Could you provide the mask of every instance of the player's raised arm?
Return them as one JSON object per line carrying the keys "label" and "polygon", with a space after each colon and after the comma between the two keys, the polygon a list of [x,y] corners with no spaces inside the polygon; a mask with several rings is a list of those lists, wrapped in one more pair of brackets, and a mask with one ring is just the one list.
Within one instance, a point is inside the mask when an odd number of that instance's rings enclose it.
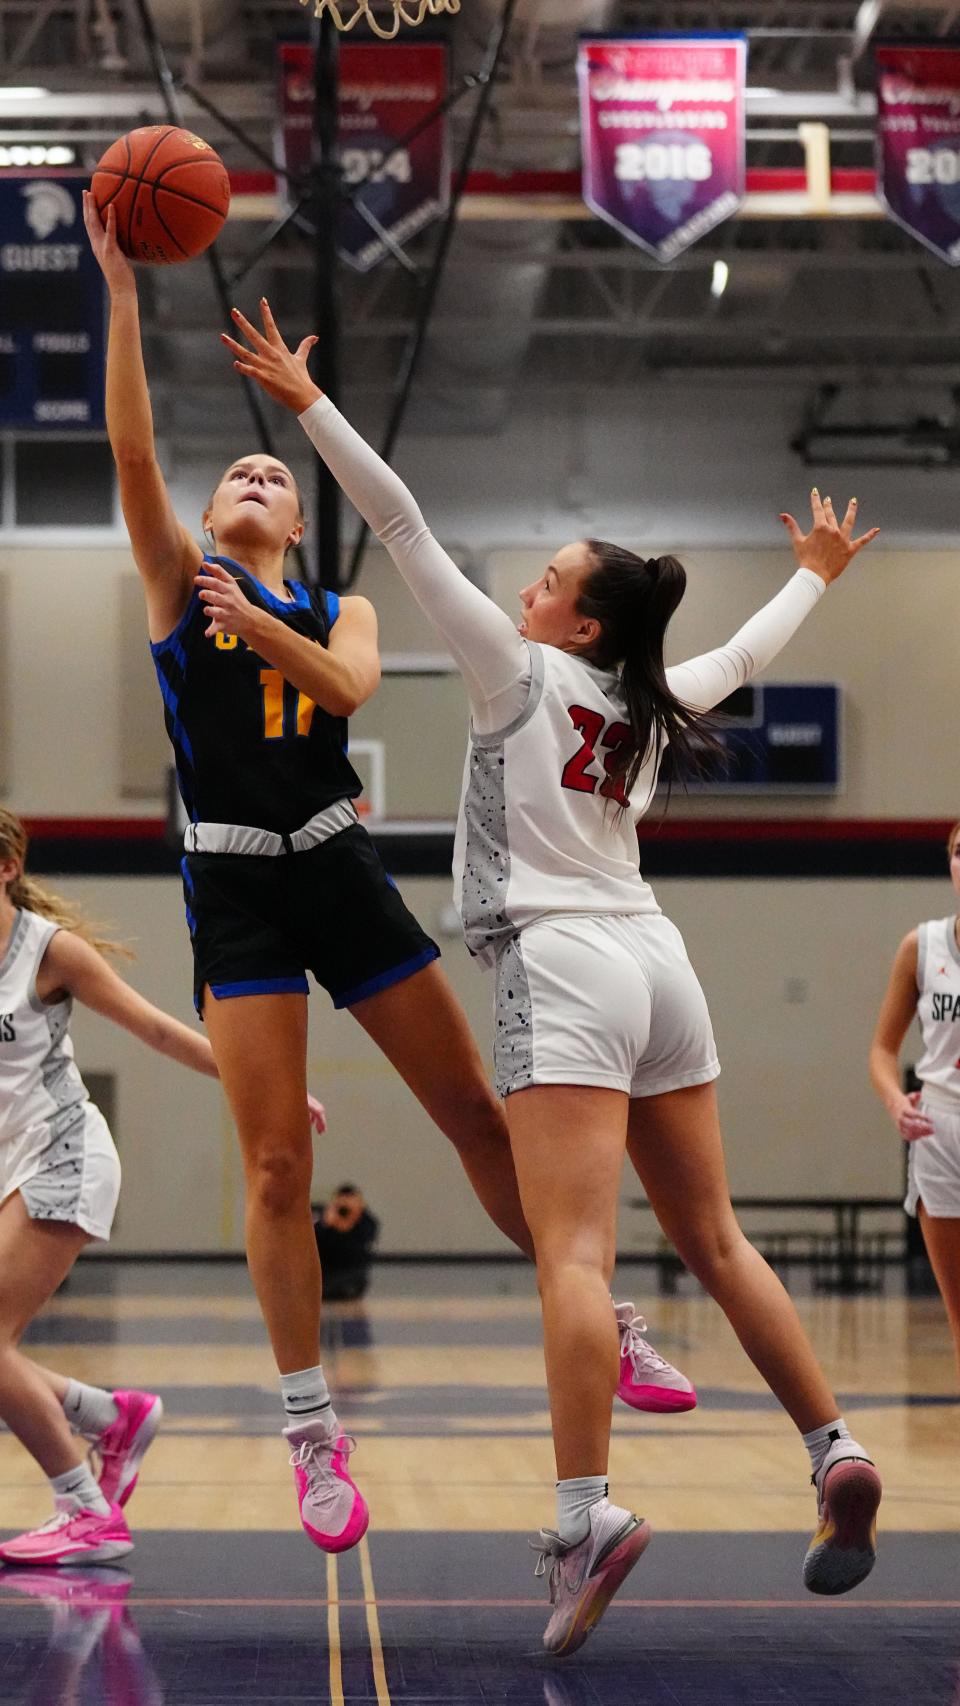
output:
{"label": "player's raised arm", "polygon": [[292,352],[284,343],[265,299],[261,300],[264,336],[237,310],[233,311],[238,330],[248,339],[249,348],[222,333],[223,342],[233,352],[237,369],[259,383],[268,394],[298,415],[308,436],[345,493],[385,547],[418,602],[449,647],[462,672],[473,707],[485,707],[524,684],[530,669],[527,649],[510,618],[465,576],[433,537],[410,492],[396,474],[356,432],[310,378],[306,361],[317,337],[309,336]]}
{"label": "player's raised arm", "polygon": [[842,523],[838,523],[829,497],[822,501],[815,488],[811,495],[812,527],[806,535],[791,515],[780,516],[791,536],[798,570],[785,587],[735,634],[728,644],[667,671],[669,688],[687,707],[703,711],[711,710],[732,692],[756,676],[772,662],[822,596],[827,587],[842,574],[854,557],[877,536],[880,528],[872,528],[858,538],[852,536],[857,517],[857,500],[852,498]]}
{"label": "player's raised arm", "polygon": [[93,251],[108,283],[110,315],[106,376],[106,412],[108,433],[118,473],[123,512],[136,562],[145,586],[151,640],[163,640],[178,623],[192,594],[194,573],[202,559],[201,549],[175,515],[156,455],[151,407],[142,352],[136,280],[133,267],[118,246],[114,211],[110,207],[104,224],[90,191],[84,193],[84,220]]}

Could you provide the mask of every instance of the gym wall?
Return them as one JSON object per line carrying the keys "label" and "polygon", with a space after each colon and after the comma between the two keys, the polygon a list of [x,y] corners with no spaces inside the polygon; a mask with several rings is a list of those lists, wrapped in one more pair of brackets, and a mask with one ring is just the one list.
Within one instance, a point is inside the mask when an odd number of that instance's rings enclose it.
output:
{"label": "gym wall", "polygon": [[[509,611],[558,543],[596,531],[653,550],[675,549],[690,569],[691,589],[672,629],[670,657],[688,656],[722,641],[784,582],[793,561],[770,516],[788,500],[801,515],[810,477],[782,446],[788,401],[766,388],[725,432],[716,399],[707,407],[690,387],[665,386],[636,422],[576,425],[575,410],[561,410],[554,426],[524,409],[499,441],[409,440],[398,460],[440,535]],[[709,997],[724,1067],[720,1086],[732,1183],[741,1193],[896,1193],[901,1178],[902,1150],[866,1083],[865,1052],[896,941],[916,920],[950,910],[947,878],[747,879],[700,877],[655,879],[660,902],[682,930]],[[960,590],[949,530],[957,477],[873,472],[855,482],[866,524],[879,514],[886,535],[829,595],[770,673],[777,679],[838,680],[844,688],[847,768],[845,792],[830,800],[674,800],[670,816],[949,820],[960,815],[952,723]],[[158,817],[167,758],[160,704],[145,639],[142,596],[125,544],[28,543],[0,536],[0,798],[28,817]],[[93,1016],[78,1012],[74,1029],[81,1065],[117,1074],[117,1134],[127,1174],[116,1249],[237,1249],[241,1246],[240,1171],[217,1086],[162,1062]],[[477,1210],[448,1150],[352,1021],[313,998],[311,1080],[330,1108],[331,1134],[317,1145],[317,1188],[358,1177],[382,1219],[384,1249],[497,1250],[502,1243]],[[459,680],[390,680],[355,720],[354,734],[387,742],[387,810],[394,816],[453,817],[462,768],[466,706]],[[64,878],[60,886],[137,943],[132,979],[152,999],[191,1018],[189,955],[177,878]],[[490,988],[450,930],[448,880],[404,877],[400,886],[428,929],[440,934],[446,965],[484,1045],[488,1042]],[[438,651],[440,644],[385,558],[371,551],[359,588],[377,603],[384,651]],[[174,500],[185,518],[198,513],[220,467],[196,458],[187,474],[173,469]],[[649,1222],[625,1210],[624,1246],[649,1233]],[[686,421],[684,465],[669,457],[670,436]],[[644,532],[639,537],[635,490],[642,484]]]}

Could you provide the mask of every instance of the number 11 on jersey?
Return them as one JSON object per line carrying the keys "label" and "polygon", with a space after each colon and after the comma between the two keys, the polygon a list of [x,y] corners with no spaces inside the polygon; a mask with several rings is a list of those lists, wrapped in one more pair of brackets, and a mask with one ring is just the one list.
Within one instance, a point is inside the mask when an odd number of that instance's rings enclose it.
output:
{"label": "number 11 on jersey", "polygon": [[297,736],[307,736],[310,730],[315,704],[304,692],[299,692],[287,683],[279,671],[269,668],[262,668],[259,675],[262,692],[263,726],[264,738],[268,740],[284,739],[290,720],[287,713],[288,699],[296,695],[295,728],[292,732]]}

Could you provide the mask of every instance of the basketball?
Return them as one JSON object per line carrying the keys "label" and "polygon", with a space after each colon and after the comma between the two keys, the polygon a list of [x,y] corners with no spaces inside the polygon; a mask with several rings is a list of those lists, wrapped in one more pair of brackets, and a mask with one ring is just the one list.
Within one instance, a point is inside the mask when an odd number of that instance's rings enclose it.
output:
{"label": "basketball", "polygon": [[102,218],[111,205],[115,207],[118,243],[125,254],[134,261],[157,265],[175,264],[199,255],[215,240],[227,215],[231,198],[228,174],[217,152],[201,138],[184,129],[168,125],[152,125],[134,129],[113,143],[98,162],[90,187]]}

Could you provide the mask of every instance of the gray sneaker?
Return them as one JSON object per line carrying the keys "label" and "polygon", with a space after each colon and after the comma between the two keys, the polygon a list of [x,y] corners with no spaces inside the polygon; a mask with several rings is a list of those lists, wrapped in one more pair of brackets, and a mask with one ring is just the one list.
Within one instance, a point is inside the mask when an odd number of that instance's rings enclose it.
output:
{"label": "gray sneaker", "polygon": [[545,1575],[547,1558],[551,1559],[549,1586],[553,1612],[543,1636],[545,1650],[563,1657],[579,1649],[651,1539],[651,1531],[646,1521],[604,1499],[590,1509],[590,1531],[583,1541],[568,1546],[551,1530],[540,1530],[540,1539],[529,1544],[539,1555],[535,1575]]}
{"label": "gray sneaker", "polygon": [[807,1551],[803,1572],[804,1582],[809,1591],[827,1596],[847,1592],[868,1577],[876,1560],[876,1516],[883,1490],[879,1473],[865,1452],[851,1438],[835,1439],[817,1473],[812,1478],[818,1497],[818,1528]]}

